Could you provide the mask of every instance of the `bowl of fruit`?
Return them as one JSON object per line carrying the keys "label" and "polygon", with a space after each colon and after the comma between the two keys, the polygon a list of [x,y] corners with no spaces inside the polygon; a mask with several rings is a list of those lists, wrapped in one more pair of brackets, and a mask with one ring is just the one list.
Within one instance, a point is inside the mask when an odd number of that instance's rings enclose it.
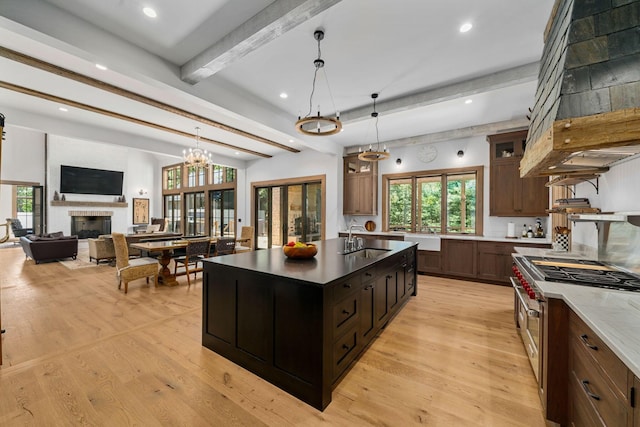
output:
{"label": "bowl of fruit", "polygon": [[284,253],[288,258],[297,259],[309,259],[314,257],[317,253],[317,248],[314,244],[310,243],[294,242],[289,242],[283,248]]}

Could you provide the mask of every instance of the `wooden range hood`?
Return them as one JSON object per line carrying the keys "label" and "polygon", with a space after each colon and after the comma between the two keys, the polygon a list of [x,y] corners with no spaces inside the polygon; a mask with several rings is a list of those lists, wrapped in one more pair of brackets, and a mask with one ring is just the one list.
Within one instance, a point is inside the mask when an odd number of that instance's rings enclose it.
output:
{"label": "wooden range hood", "polygon": [[588,0],[557,0],[547,26],[535,105],[532,112],[526,149],[520,165],[520,175],[524,177],[596,173],[608,170],[608,165],[627,157],[640,153],[640,44],[637,39],[640,28],[640,0],[633,0],[617,7],[611,5],[623,2],[595,2]]}

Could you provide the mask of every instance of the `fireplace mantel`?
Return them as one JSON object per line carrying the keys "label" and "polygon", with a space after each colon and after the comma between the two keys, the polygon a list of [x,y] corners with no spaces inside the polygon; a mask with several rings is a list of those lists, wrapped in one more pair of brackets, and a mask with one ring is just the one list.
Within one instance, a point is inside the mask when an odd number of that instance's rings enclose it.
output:
{"label": "fireplace mantel", "polygon": [[62,206],[85,207],[116,207],[124,208],[128,207],[128,202],[103,202],[81,201],[69,201],[55,200],[51,202],[51,206]]}

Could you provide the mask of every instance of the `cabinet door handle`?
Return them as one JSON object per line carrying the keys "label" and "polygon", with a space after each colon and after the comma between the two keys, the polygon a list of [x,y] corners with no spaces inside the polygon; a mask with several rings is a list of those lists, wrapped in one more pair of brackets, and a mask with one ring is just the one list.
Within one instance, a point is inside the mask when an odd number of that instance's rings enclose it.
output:
{"label": "cabinet door handle", "polygon": [[392,279],[393,276],[391,275],[387,275],[386,278],[388,279]]}
{"label": "cabinet door handle", "polygon": [[368,285],[364,287],[364,290],[369,290],[373,289],[373,286],[372,285]]}
{"label": "cabinet door handle", "polygon": [[342,285],[344,286],[342,287],[346,288],[350,288],[353,286],[349,283],[346,283]]}
{"label": "cabinet door handle", "polygon": [[588,380],[582,380],[581,382],[584,390],[586,394],[590,397],[595,400],[600,400],[600,396],[594,393],[590,390],[589,385],[590,384]]}
{"label": "cabinet door handle", "polygon": [[349,315],[350,313],[350,312],[344,309],[343,310],[343,314],[345,315]]}
{"label": "cabinet door handle", "polygon": [[599,350],[597,346],[590,343],[589,344],[588,337],[586,334],[582,334],[580,337],[584,344],[591,349],[595,351]]}
{"label": "cabinet door handle", "polygon": [[342,347],[342,349],[347,350],[351,349],[350,348],[347,344],[343,344]]}
{"label": "cabinet door handle", "polygon": [[365,275],[366,276],[368,277],[372,277],[372,273],[366,272]]}

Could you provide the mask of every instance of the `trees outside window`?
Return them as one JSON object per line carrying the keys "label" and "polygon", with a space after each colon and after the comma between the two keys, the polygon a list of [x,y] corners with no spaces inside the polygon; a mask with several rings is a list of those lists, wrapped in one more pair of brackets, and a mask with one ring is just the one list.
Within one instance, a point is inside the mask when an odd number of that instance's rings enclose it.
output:
{"label": "trees outside window", "polygon": [[383,192],[387,195],[383,212],[386,229],[390,231],[403,231],[415,233],[460,234],[482,234],[482,188],[483,166],[472,168],[416,172],[408,174],[384,175],[383,180]]}

